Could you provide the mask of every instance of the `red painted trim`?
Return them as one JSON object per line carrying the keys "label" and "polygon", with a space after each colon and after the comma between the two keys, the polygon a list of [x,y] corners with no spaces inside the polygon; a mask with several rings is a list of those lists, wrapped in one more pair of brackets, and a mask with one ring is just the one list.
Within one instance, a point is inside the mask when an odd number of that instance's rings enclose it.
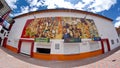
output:
{"label": "red painted trim", "polygon": [[106,42],[107,44],[108,51],[110,51],[110,47],[109,40],[107,39],[101,39],[101,44],[103,52],[104,53],[105,53],[104,48],[104,43],[102,42]]}
{"label": "red painted trim", "polygon": [[108,50],[108,51],[112,50],[110,48],[109,40],[107,38],[106,42],[107,40]]}
{"label": "red painted trim", "polygon": [[20,41],[29,42],[34,42],[34,40],[26,39],[20,39]]}
{"label": "red painted trim", "polygon": [[2,16],[3,22],[0,24],[3,25],[3,23],[11,11],[12,10],[8,11],[5,15]]}
{"label": "red painted trim", "polygon": [[34,40],[26,39],[21,39],[19,40],[18,49],[18,53],[20,53],[21,47],[22,42],[32,42],[31,49],[30,56],[33,57],[33,53],[34,45]]}
{"label": "red painted trim", "polygon": [[101,41],[102,53],[106,52],[104,51],[104,47],[103,40],[101,40]]}
{"label": "red painted trim", "polygon": [[33,53],[34,47],[34,42],[32,42],[31,51],[31,57],[33,57]]}
{"label": "red painted trim", "polygon": [[21,40],[19,40],[18,47],[18,53],[20,53],[21,47],[21,42],[22,44]]}
{"label": "red painted trim", "polygon": [[7,41],[9,39],[5,37],[3,41],[3,47],[6,47]]}
{"label": "red painted trim", "polygon": [[26,22],[26,23],[22,31],[21,38],[31,38],[27,36],[28,37],[24,37],[24,36],[26,32],[26,30],[25,32],[27,25],[28,27],[28,23],[29,24],[35,19],[28,19]]}
{"label": "red painted trim", "polygon": [[14,23],[10,24],[9,28],[9,32],[10,31],[13,25],[13,24]]}

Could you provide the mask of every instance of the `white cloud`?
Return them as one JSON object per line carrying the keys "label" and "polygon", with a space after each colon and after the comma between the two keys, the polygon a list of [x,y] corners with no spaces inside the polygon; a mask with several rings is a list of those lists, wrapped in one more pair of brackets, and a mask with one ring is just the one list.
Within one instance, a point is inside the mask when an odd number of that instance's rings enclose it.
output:
{"label": "white cloud", "polygon": [[35,11],[39,9],[37,7],[33,7],[29,10],[31,11]]}
{"label": "white cloud", "polygon": [[[105,10],[109,10],[110,9],[112,5],[116,4],[116,0],[94,0],[92,5],[91,5],[88,7],[92,9],[92,10],[90,11],[95,12],[100,12]],[[93,9],[91,8],[95,8]]]}
{"label": "white cloud", "polygon": [[82,0],[83,3],[88,4],[95,1],[96,0]]}
{"label": "white cloud", "polygon": [[53,1],[49,0],[45,0],[44,5],[49,6],[47,7],[48,9],[55,8],[59,8],[57,7],[62,8],[70,8],[71,9],[75,6],[71,3],[63,0],[51,0]]}
{"label": "white cloud", "polygon": [[22,14],[27,13],[29,12],[29,6],[24,6],[22,7],[21,8],[21,13],[24,13]]}
{"label": "white cloud", "polygon": [[22,6],[20,9],[22,10],[18,13],[12,14],[9,15],[12,17],[16,16],[27,13],[31,11],[35,11],[39,9],[37,7],[33,7],[31,8],[28,6]]}
{"label": "white cloud", "polygon": [[37,7],[42,6],[42,4],[43,0],[26,0],[30,5],[30,7],[36,6]]}
{"label": "white cloud", "polygon": [[28,3],[30,3],[30,6],[35,6],[37,4],[37,0],[27,0]]}
{"label": "white cloud", "polygon": [[116,20],[120,20],[120,16],[116,18]]}
{"label": "white cloud", "polygon": [[80,1],[76,4],[72,4],[72,3],[67,1],[61,0],[57,1],[59,0],[45,0],[44,5],[46,5],[48,9],[60,7],[58,8],[70,8],[74,9],[85,10],[95,12],[100,12],[105,10],[109,10],[110,9],[112,5],[116,4],[116,0],[84,0]]}
{"label": "white cloud", "polygon": [[12,9],[16,9],[17,7],[16,2],[18,1],[16,0],[5,0],[7,3],[11,8]]}
{"label": "white cloud", "polygon": [[[62,0],[24,0],[29,3],[29,6],[21,7],[21,12],[17,14],[21,14],[26,13],[30,11],[35,11],[39,9],[39,7],[43,6],[47,6],[47,9],[62,8],[76,9],[81,10],[89,11],[94,12],[100,12],[105,10],[109,10],[110,9],[112,5],[116,4],[116,0],[80,0],[78,3],[74,4],[72,3],[74,2],[69,2],[72,0],[66,0],[68,1]],[[10,4],[12,8],[16,8],[18,7],[14,4],[18,1],[16,0],[5,0]]]}
{"label": "white cloud", "polygon": [[30,4],[29,9],[30,11],[34,11],[38,10],[41,5],[42,7],[43,0],[26,0],[26,2],[28,2]]}
{"label": "white cloud", "polygon": [[12,14],[9,15],[12,17],[16,16],[27,13],[30,11],[29,6],[23,6],[19,9],[21,9],[21,12]]}
{"label": "white cloud", "polygon": [[115,27],[119,27],[120,25],[120,16],[116,18],[116,21],[114,25]]}
{"label": "white cloud", "polygon": [[85,6],[86,5],[81,2],[79,2],[74,6],[75,8],[76,9],[83,10],[83,9]]}

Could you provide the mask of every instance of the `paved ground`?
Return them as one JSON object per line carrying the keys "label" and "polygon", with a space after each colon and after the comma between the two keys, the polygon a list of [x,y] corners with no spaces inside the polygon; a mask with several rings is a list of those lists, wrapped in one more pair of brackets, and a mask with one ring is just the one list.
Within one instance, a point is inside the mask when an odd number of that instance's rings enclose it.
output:
{"label": "paved ground", "polygon": [[0,47],[0,68],[120,68],[120,47],[117,48],[109,52],[96,57],[94,57],[87,59],[80,60],[70,61],[50,61],[40,60],[32,58],[31,58],[28,56],[23,55],[21,54],[17,54],[10,51],[2,47]]}

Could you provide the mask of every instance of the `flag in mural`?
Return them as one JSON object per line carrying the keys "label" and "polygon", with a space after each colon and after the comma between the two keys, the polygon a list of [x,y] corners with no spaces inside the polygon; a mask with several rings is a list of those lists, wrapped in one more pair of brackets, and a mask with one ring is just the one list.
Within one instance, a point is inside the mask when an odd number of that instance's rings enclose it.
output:
{"label": "flag in mural", "polygon": [[89,38],[97,37],[99,36],[98,33],[97,29],[93,20],[91,19],[78,18],[74,17],[46,17],[42,18],[38,18],[32,19],[27,20],[26,24],[23,30],[22,36],[20,37],[25,38],[43,38],[58,39],[74,38],[90,39]]}

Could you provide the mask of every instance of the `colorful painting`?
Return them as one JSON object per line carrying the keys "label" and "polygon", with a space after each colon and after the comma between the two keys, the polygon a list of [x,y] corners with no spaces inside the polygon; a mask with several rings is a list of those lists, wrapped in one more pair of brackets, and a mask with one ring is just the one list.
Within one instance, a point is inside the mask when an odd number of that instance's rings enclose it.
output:
{"label": "colorful painting", "polygon": [[93,20],[91,19],[78,18],[74,17],[47,17],[43,18],[38,18],[27,20],[26,24],[23,30],[22,36],[20,37],[25,38],[43,38],[58,39],[74,38],[78,38],[87,39],[95,37],[99,37],[97,29]]}

